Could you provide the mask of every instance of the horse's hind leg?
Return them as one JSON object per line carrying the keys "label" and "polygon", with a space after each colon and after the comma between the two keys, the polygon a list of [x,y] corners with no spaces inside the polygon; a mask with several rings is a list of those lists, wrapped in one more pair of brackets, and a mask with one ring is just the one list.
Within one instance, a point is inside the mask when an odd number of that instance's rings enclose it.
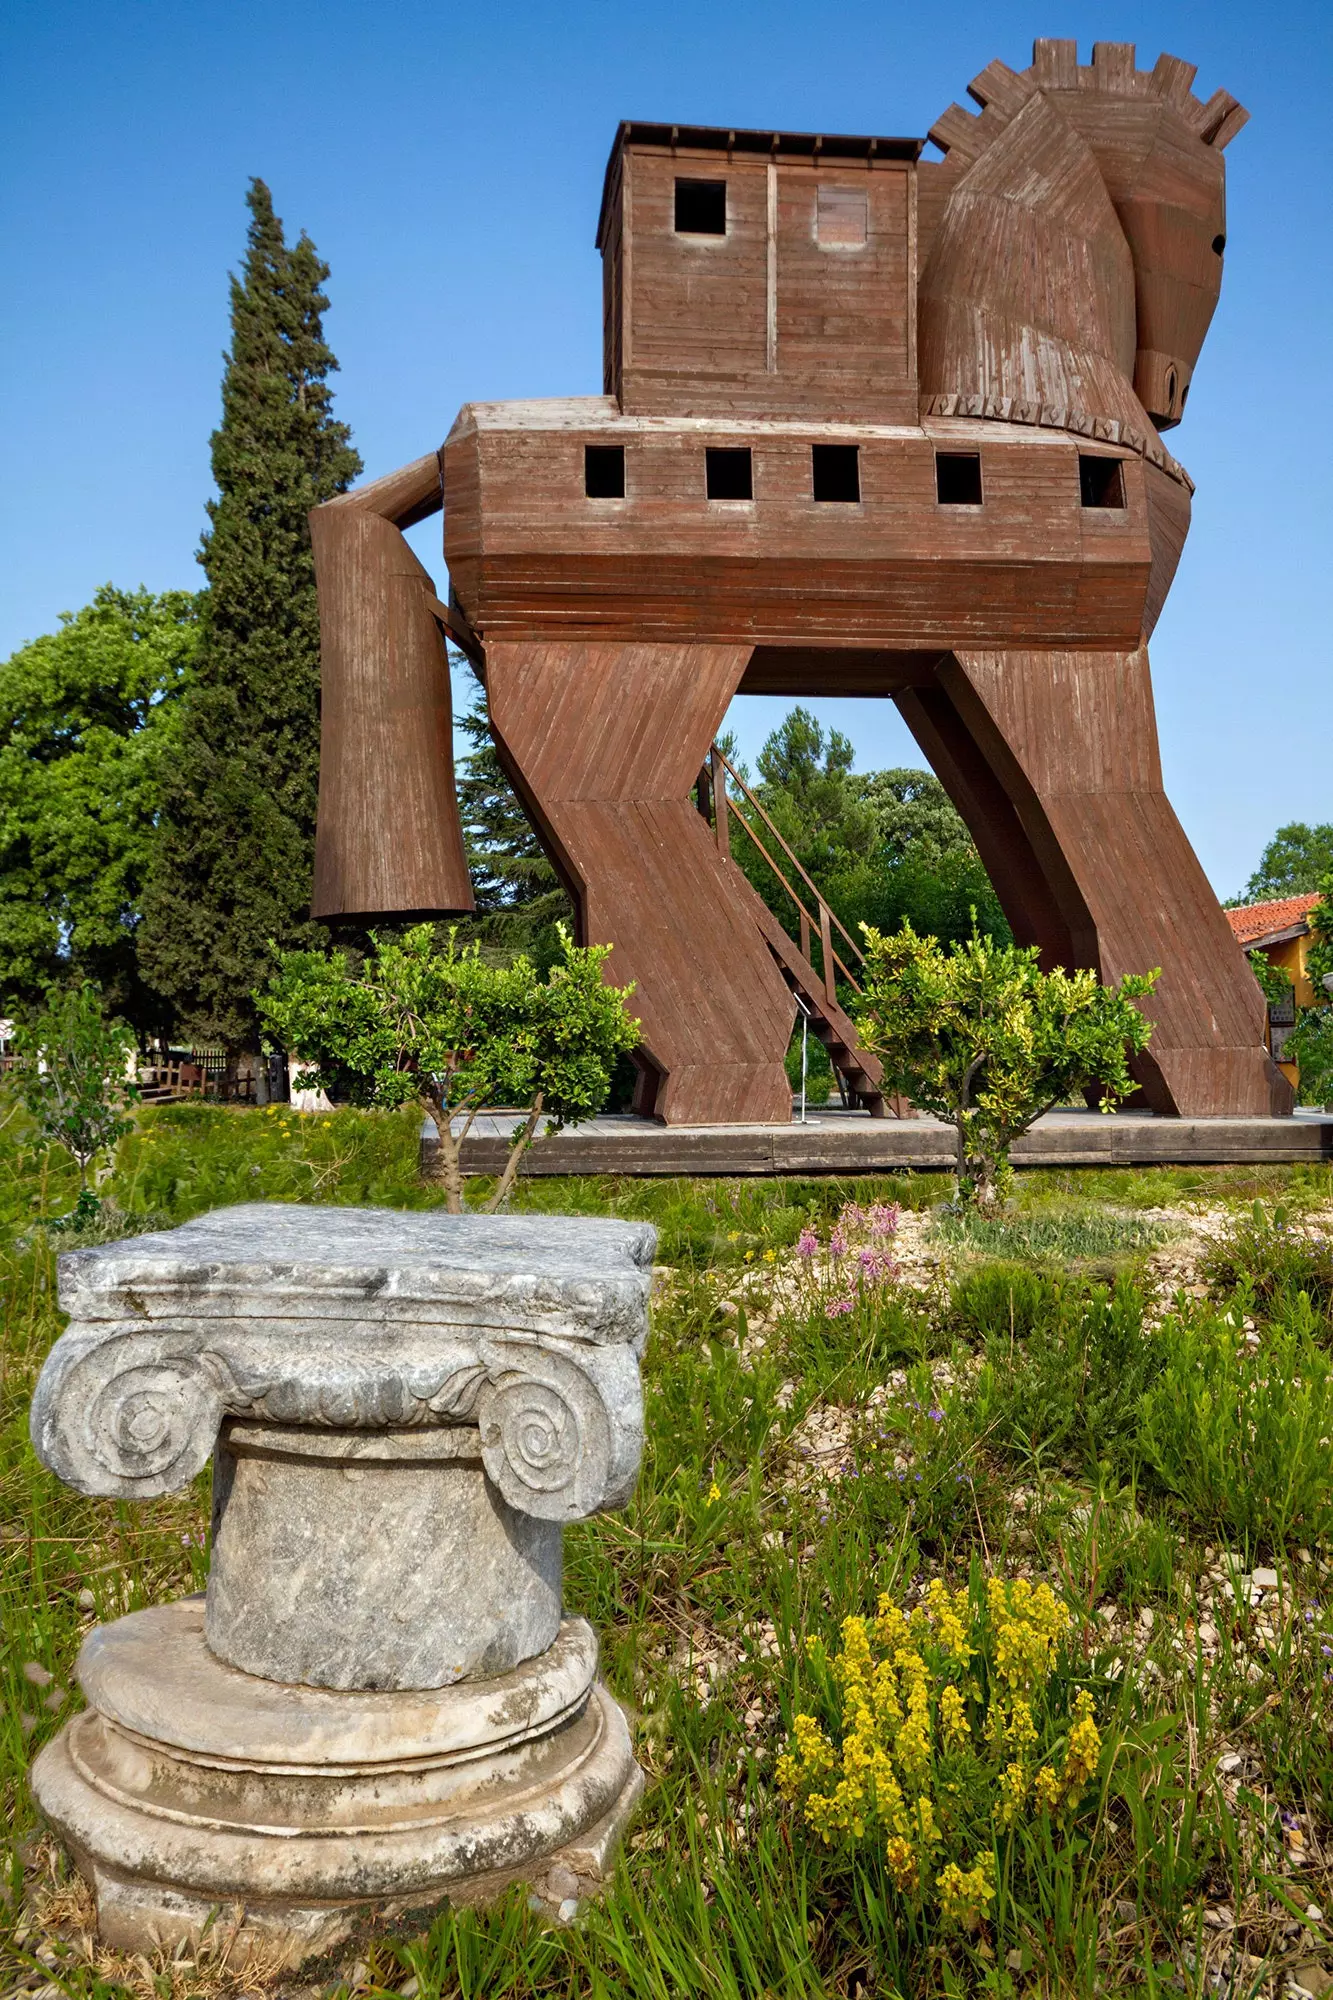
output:
{"label": "horse's hind leg", "polygon": [[[992,806],[973,827],[1008,914],[1021,940],[1041,943],[1046,958],[1093,965],[1107,982],[1160,966],[1162,977],[1144,1009],[1155,1022],[1151,1044],[1135,1068],[1152,1108],[1189,1116],[1270,1115],[1290,1110],[1291,1090],[1265,1051],[1263,998],[1163,789],[1147,649],[1130,652],[960,652],[940,668],[937,698],[958,746],[958,765],[977,765],[977,797],[990,785]],[[1004,819],[1004,838],[997,844],[995,820]]]}
{"label": "horse's hind leg", "polygon": [[496,641],[487,645],[486,674],[490,718],[500,755],[577,904],[581,940],[615,945],[607,974],[617,984],[636,983],[631,1010],[641,1018],[648,1084],[638,1103],[670,1123],[787,1122],[792,1098],[783,1063],[795,1005],[690,792],[749,658],[749,646]]}

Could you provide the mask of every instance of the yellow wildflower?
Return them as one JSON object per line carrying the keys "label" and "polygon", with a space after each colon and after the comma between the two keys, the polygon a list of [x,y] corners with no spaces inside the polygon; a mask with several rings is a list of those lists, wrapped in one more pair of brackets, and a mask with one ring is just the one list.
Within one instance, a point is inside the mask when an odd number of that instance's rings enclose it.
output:
{"label": "yellow wildflower", "polygon": [[969,1729],[963,1697],[956,1686],[949,1684],[942,1689],[939,1707],[941,1727],[946,1744],[950,1747],[958,1747],[969,1739]]}
{"label": "yellow wildflower", "polygon": [[1038,1809],[1044,1812],[1051,1812],[1059,1802],[1061,1794],[1060,1780],[1054,1770],[1044,1764],[1036,1773],[1033,1783],[1033,1796]]}
{"label": "yellow wildflower", "polygon": [[995,1895],[993,1883],[993,1858],[985,1854],[971,1870],[963,1871],[954,1863],[947,1863],[936,1878],[936,1886],[943,1918],[969,1931],[977,1929]]}
{"label": "yellow wildflower", "polygon": [[715,1478],[710,1485],[706,1498],[708,1504],[712,1504],[719,1500],[722,1496],[722,1490]]}
{"label": "yellow wildflower", "polygon": [[896,1885],[901,1892],[906,1893],[916,1886],[918,1875],[917,1859],[909,1841],[901,1835],[892,1835],[886,1843],[886,1860]]}
{"label": "yellow wildflower", "polygon": [[1082,1689],[1076,1697],[1074,1709],[1075,1721],[1071,1727],[1062,1776],[1066,1793],[1072,1793],[1081,1789],[1096,1772],[1102,1746],[1100,1734],[1093,1719],[1093,1701],[1090,1692]]}
{"label": "yellow wildflower", "polygon": [[1003,1772],[1000,1782],[1000,1800],[997,1816],[1001,1825],[1010,1826],[1022,1811],[1028,1793],[1028,1777],[1024,1765],[1018,1761],[1011,1761]]}

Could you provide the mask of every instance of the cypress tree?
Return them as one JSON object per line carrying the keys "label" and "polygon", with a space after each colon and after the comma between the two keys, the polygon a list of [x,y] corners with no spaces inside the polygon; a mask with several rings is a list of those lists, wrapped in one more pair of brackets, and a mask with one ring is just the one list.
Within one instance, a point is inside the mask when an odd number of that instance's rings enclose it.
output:
{"label": "cypress tree", "polygon": [[307,514],[313,506],[346,489],[362,468],[347,426],[334,419],[328,378],[338,365],[321,328],[329,272],[306,233],[289,249],[267,187],[256,178],[246,195],[251,218],[243,274],[231,280],[231,340],[222,385],[222,420],[211,441],[216,497],[198,556],[208,579],[195,677],[182,703],[179,756],[166,785],[139,940],[140,961],[147,978],[172,1004],[186,1033],[234,1052],[259,1049],[259,1027],[252,996],[271,970],[272,950],[319,946],[328,935],[308,918],[318,775],[319,652],[316,592]]}

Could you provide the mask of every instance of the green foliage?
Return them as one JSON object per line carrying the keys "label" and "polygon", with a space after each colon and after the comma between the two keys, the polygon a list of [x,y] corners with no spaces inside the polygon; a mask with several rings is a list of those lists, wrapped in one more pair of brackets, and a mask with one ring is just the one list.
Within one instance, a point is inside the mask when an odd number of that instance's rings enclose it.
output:
{"label": "green foliage", "polygon": [[310,1064],[309,1080],[354,1103],[396,1108],[419,1099],[435,1119],[451,1209],[463,1207],[459,1149],[480,1112],[495,1104],[529,1106],[492,1207],[509,1192],[521,1155],[543,1115],[556,1131],[592,1116],[605,1101],[615,1060],[637,1046],[638,1024],[625,1009],[631,989],[615,989],[601,978],[610,947],[577,948],[562,931],[560,959],[544,980],[524,954],[501,966],[486,960],[476,945],[459,947],[451,935],[445,950],[436,950],[431,926],[420,924],[398,939],[373,936],[374,954],[357,971],[343,953],[286,953],[259,1004],[262,1017],[279,1042]]}
{"label": "green foliage", "polygon": [[1269,960],[1263,952],[1255,950],[1247,954],[1248,961],[1268,1005],[1281,1005],[1290,999],[1294,984],[1289,973],[1282,967]]}
{"label": "green foliage", "polygon": [[1044,1112],[1095,1085],[1107,1109],[1134,1091],[1125,1051],[1145,1048],[1152,1030],[1134,1003],[1152,990],[1157,974],[1131,975],[1109,989],[1090,971],[1041,973],[1038,949],[1001,945],[976,932],[966,943],[948,948],[906,926],[888,938],[867,925],[866,985],[857,1010],[866,1043],[882,1059],[885,1090],[900,1091],[956,1129],[959,1199],[988,1209],[996,1203],[1008,1176],[1008,1147]]}
{"label": "green foliage", "polygon": [[955,1293],[955,1309],[985,1332],[987,1362],[977,1382],[977,1416],[991,1431],[996,1446],[1030,1466],[1056,1463],[1094,1477],[1100,1462],[1115,1458],[1126,1471],[1132,1467],[1140,1419],[1140,1400],[1158,1377],[1163,1363],[1161,1337],[1145,1330],[1143,1292],[1125,1276],[1110,1290],[1100,1286],[1089,1292],[1058,1278],[1033,1283],[1036,1274],[1015,1272],[1002,1279],[992,1266]]}
{"label": "green foliage", "polygon": [[1297,822],[1280,827],[1264,849],[1258,866],[1245,885],[1240,900],[1246,903],[1275,900],[1315,891],[1323,879],[1333,873],[1333,823],[1323,823],[1313,826]]}
{"label": "green foliage", "polygon": [[[1193,1990],[1230,1948],[1284,1967],[1324,1955],[1318,1933],[1282,1936],[1319,1889],[1317,1857],[1327,1817],[1305,1830],[1317,1864],[1297,1875],[1283,1850],[1283,1822],[1330,1809],[1331,1622],[1319,1562],[1283,1564],[1281,1588],[1256,1609],[1211,1591],[1219,1524],[1116,1473],[1136,1463],[1132,1436],[1085,1479],[1077,1433],[1035,1455],[977,1402],[976,1335],[937,1285],[885,1308],[870,1352],[817,1353],[802,1305],[785,1287],[804,1226],[834,1226],[850,1202],[927,1210],[940,1193],[938,1175],[873,1180],[522,1179],[513,1200],[526,1211],[645,1217],[662,1230],[645,1380],[645,1458],[631,1506],[566,1530],[565,1602],[598,1630],[603,1676],[630,1713],[637,1757],[652,1778],[613,1880],[565,1926],[529,1908],[526,1883],[483,1911],[443,1911],[426,1931],[407,1916],[308,1974],[328,1991],[350,1989],[355,1959],[367,1992],[393,1993],[415,1977],[422,2000],[653,2000],[884,1995],[1160,1995]],[[882,1842],[819,1842],[777,1797],[774,1765],[800,1708],[834,1722],[833,1689],[804,1644],[887,1593],[903,1609],[969,1581],[974,1557],[994,1576],[1045,1578],[1073,1614],[1067,1650],[1032,1710],[1040,1730],[1085,1686],[1108,1752],[1074,1824],[1033,1811],[1000,1833],[994,1902],[974,1932],[925,1912],[907,1923]],[[53,1256],[73,1240],[31,1228],[33,1215],[73,1203],[79,1176],[69,1156],[44,1144],[21,1105],[0,1129],[0,1625],[0,1752],[11,1898],[0,1897],[0,1964],[13,1991],[54,1983],[73,2000],[191,1999],[244,1981],[222,1957],[133,1959],[79,1941],[73,1894],[41,1832],[26,1770],[75,1707],[73,1666],[90,1624],[204,1587],[209,1484],[145,1505],[89,1500],[61,1486],[34,1459],[26,1427],[33,1380],[59,1329]],[[176,1223],[221,1202],[255,1198],[439,1206],[443,1190],[416,1177],[418,1112],[347,1109],[322,1116],[194,1103],[144,1109],[118,1148],[99,1227]],[[1020,1217],[1097,1202],[1223,1201],[1255,1189],[1254,1169],[1021,1174]],[[1023,1362],[1023,1316],[1011,1341],[1006,1288],[1023,1271],[1041,1290],[1029,1319],[1041,1341],[1058,1291],[1075,1341],[1088,1292],[1056,1269],[1009,1265],[991,1302],[994,1374]],[[1328,1170],[1265,1168],[1263,1194],[1292,1208],[1329,1199]],[[1059,1381],[1071,1409],[1085,1392],[1081,1352],[1071,1345]],[[928,1336],[897,1353],[897,1313],[931,1321]],[[1200,1907],[1225,1900],[1237,1921],[1220,1934],[1203,1927]],[[1241,1792],[1216,1774],[1224,1752],[1243,1755]],[[1328,1458],[1316,1437],[1302,1445],[1304,1467]],[[30,1661],[56,1678],[40,1691],[23,1672]],[[969,1262],[963,1281],[977,1302],[982,1267]],[[976,1252],[929,1237],[943,1257]],[[1198,1638],[1204,1618],[1218,1628],[1211,1651]],[[1183,1456],[1194,1411],[1177,1416]],[[994,1797],[965,1791],[960,1811]]]}
{"label": "green foliage", "polygon": [[940,782],[932,773],[912,768],[893,768],[869,774],[861,782],[861,795],[872,815],[886,859],[895,866],[910,857],[936,865],[946,855],[974,852],[971,835]]}
{"label": "green foliage", "polygon": [[1333,975],[1333,870],[1322,876],[1317,886],[1322,899],[1312,910],[1309,918],[1311,941],[1307,961],[1307,970],[1317,992],[1329,990],[1322,986],[1325,978]]}
{"label": "green foliage", "polygon": [[[966,938],[975,920],[986,934],[1008,941],[1011,933],[970,836],[939,782],[928,772],[902,768],[863,775],[854,773],[852,743],[837,730],[827,731],[807,709],[797,706],[768,738],[759,756],[754,791],[835,914],[854,936],[863,922],[888,931],[909,920],[919,930],[945,939]],[[743,834],[732,842],[734,857],[770,908],[795,932],[796,912],[773,874]],[[760,838],[772,845],[761,825],[755,825]],[[743,802],[736,809],[744,819],[750,812]]]}
{"label": "green foliage", "polygon": [[105,1018],[97,988],[86,982],[75,988],[50,993],[46,1008],[16,1029],[13,1040],[18,1062],[16,1089],[43,1139],[66,1150],[78,1166],[81,1192],[80,1209],[85,1212],[88,1168],[98,1153],[110,1148],[131,1126],[124,1107],[138,1096],[130,1078],[136,1044],[132,1030],[122,1022]]}
{"label": "green foliage", "polygon": [[348,487],[362,467],[346,426],[334,420],[328,377],[337,365],[321,329],[328,269],[305,234],[289,249],[265,184],[255,180],[246,196],[251,216],[244,274],[231,283],[232,340],[222,387],[222,421],[211,442],[217,493],[200,557],[209,581],[196,672],[181,708],[180,745],[163,792],[163,822],[145,894],[140,953],[146,977],[171,1001],[189,1034],[237,1050],[258,1047],[254,992],[271,968],[269,939],[286,949],[317,946],[327,935],[309,920],[318,763],[319,637],[308,511]]}
{"label": "green foliage", "polygon": [[1248,1214],[1239,1219],[1206,1250],[1200,1261],[1200,1275],[1215,1297],[1227,1302],[1235,1299],[1262,1321],[1280,1318],[1294,1309],[1302,1292],[1325,1318],[1333,1317],[1333,1243],[1293,1218],[1285,1203],[1267,1209],[1257,1200]]}
{"label": "green foliage", "polygon": [[141,978],[136,945],[141,899],[167,763],[178,753],[178,710],[197,642],[198,600],[186,592],[121,591],[108,584],[77,614],[62,613],[60,630],[25,644],[0,667],[0,993],[11,1012],[38,1006],[48,986],[90,979],[102,987],[108,1002],[143,1034],[166,1025],[164,1003]]}
{"label": "green foliage", "polygon": [[1333,1005],[1303,1010],[1299,1017],[1296,1028],[1285,1044],[1284,1054],[1299,1064],[1301,1104],[1327,1106],[1333,1103]]}
{"label": "green foliage", "polygon": [[1140,1408],[1139,1450],[1157,1477],[1205,1531],[1242,1538],[1274,1548],[1323,1539],[1333,1533],[1333,1455],[1327,1445],[1333,1429],[1333,1358],[1328,1351],[1328,1321],[1320,1322],[1307,1298],[1299,1298],[1283,1322],[1271,1321],[1259,1346],[1247,1341],[1239,1308],[1228,1315],[1183,1313],[1161,1329],[1161,1367]]}

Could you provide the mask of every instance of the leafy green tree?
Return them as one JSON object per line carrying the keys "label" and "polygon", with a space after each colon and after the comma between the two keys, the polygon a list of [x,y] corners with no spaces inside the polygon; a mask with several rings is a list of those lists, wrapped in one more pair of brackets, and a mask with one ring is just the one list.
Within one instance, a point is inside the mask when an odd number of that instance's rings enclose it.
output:
{"label": "leafy green tree", "polygon": [[1152,1028],[1134,1003],[1151,991],[1159,973],[1129,976],[1115,988],[1104,987],[1091,970],[1040,972],[1038,949],[999,944],[979,933],[948,948],[906,926],[890,937],[867,927],[867,984],[858,1009],[864,1039],[884,1064],[884,1089],[903,1093],[956,1129],[958,1199],[993,1210],[1011,1178],[1009,1147],[1042,1113],[1096,1085],[1105,1111],[1134,1092],[1126,1054],[1146,1047]]}
{"label": "leafy green tree", "polygon": [[[900,768],[856,775],[850,741],[837,730],[826,732],[812,713],[798,706],[767,740],[759,756],[755,793],[836,915],[853,934],[863,922],[887,932],[908,921],[919,931],[947,940],[968,938],[975,918],[982,931],[1006,943],[1012,935],[969,833],[938,780],[926,771]],[[732,842],[734,857],[770,908],[794,933],[797,913],[773,874],[742,834]],[[758,822],[755,831],[772,847]]]}
{"label": "leafy green tree", "polygon": [[1295,1029],[1285,1044],[1284,1056],[1299,1065],[1299,1097],[1302,1104],[1333,1108],[1333,1003],[1302,1010]]}
{"label": "leafy green tree", "polygon": [[13,1044],[19,1062],[15,1074],[17,1091],[47,1143],[60,1145],[75,1159],[81,1179],[80,1216],[96,1205],[89,1200],[88,1169],[97,1154],[113,1145],[132,1125],[124,1110],[139,1094],[131,1081],[136,1044],[133,1032],[124,1022],[106,1018],[98,990],[88,981],[79,986],[50,994],[46,1007],[15,1029]]}
{"label": "leafy green tree", "polygon": [[490,733],[484,701],[480,694],[458,724],[471,747],[458,762],[456,786],[469,869],[476,898],[476,915],[459,932],[491,949],[530,952],[545,963],[560,955],[557,926],[571,917],[569,900],[526,815],[503,768]]}
{"label": "leafy green tree", "polygon": [[166,1006],[141,978],[137,947],[141,902],[166,768],[176,753],[178,713],[197,643],[198,599],[186,592],[121,591],[108,584],[79,612],[61,614],[60,630],[33,640],[0,665],[0,996],[14,1013],[36,1008],[49,986],[91,980],[101,987],[109,1004],[144,1036],[167,1026]]}
{"label": "leafy green tree", "polygon": [[1247,882],[1239,900],[1246,903],[1274,900],[1316,891],[1323,879],[1333,872],[1333,824],[1323,823],[1313,826],[1295,821],[1279,828],[1263,851],[1258,867]]}
{"label": "leafy green tree", "polygon": [[940,781],[932,773],[914,768],[899,767],[869,774],[861,781],[862,796],[873,817],[882,852],[890,864],[897,865],[908,859],[936,862],[946,854],[975,853],[971,835]]}
{"label": "leafy green tree", "polygon": [[362,468],[346,425],[334,420],[328,378],[337,365],[321,329],[328,269],[305,234],[289,249],[266,186],[255,179],[247,196],[251,218],[244,272],[231,283],[231,344],[222,386],[222,422],[212,438],[212,466],[218,492],[199,556],[208,578],[198,663],[181,711],[180,746],[163,796],[163,824],[145,894],[140,954],[145,973],[175,1007],[191,1035],[240,1051],[259,1047],[254,994],[272,964],[268,940],[283,948],[314,947],[328,935],[308,919],[318,772],[319,648],[315,581],[307,518],[310,508],[345,490]]}
{"label": "leafy green tree", "polygon": [[283,953],[276,975],[258,1004],[272,1034],[312,1066],[303,1078],[355,1103],[389,1107],[419,1101],[435,1120],[450,1213],[464,1211],[461,1147],[478,1114],[493,1104],[528,1105],[488,1208],[495,1209],[510,1193],[523,1154],[544,1115],[557,1131],[593,1116],[606,1099],[614,1063],[637,1045],[639,1024],[626,1011],[631,988],[615,989],[601,975],[611,947],[577,948],[563,932],[561,958],[544,979],[526,955],[500,966],[484,958],[476,945],[437,950],[431,925],[419,925],[399,940],[375,936],[374,954],[356,971],[345,954]]}
{"label": "leafy green tree", "polygon": [[1322,900],[1310,912],[1309,922],[1312,941],[1307,956],[1307,972],[1317,992],[1325,989],[1324,981],[1333,975],[1333,870],[1329,870],[1317,885]]}

